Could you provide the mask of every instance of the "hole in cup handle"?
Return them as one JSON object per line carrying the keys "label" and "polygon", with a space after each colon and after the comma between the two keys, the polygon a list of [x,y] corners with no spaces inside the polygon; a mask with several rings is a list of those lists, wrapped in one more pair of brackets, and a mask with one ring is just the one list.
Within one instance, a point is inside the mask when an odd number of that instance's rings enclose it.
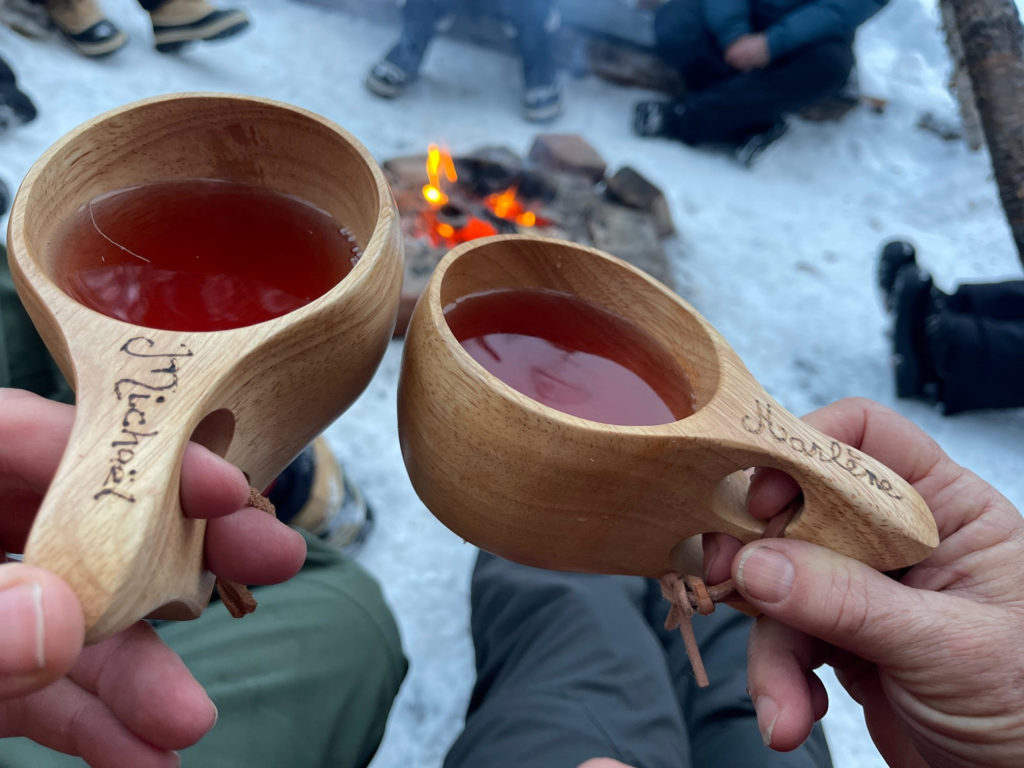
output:
{"label": "hole in cup handle", "polygon": [[786,527],[785,536],[809,541],[862,561],[882,571],[903,567],[923,560],[939,544],[935,521],[924,501],[908,482],[877,460],[855,448],[820,432],[778,406],[758,401],[755,418],[745,418],[742,423],[747,439],[764,454],[757,464],[778,469],[792,477],[803,494],[803,506]]}
{"label": "hole in cup handle", "polygon": [[723,533],[734,537],[745,543],[758,539],[764,534],[765,523],[754,518],[747,511],[747,498],[750,485],[750,476],[746,470],[739,470],[726,475],[715,487],[709,499],[710,511],[720,524],[714,533]]}

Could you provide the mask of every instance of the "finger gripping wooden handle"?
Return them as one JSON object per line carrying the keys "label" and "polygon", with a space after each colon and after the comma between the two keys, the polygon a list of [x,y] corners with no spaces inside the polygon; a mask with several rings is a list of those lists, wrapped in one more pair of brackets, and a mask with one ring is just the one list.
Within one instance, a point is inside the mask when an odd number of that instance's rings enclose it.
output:
{"label": "finger gripping wooden handle", "polygon": [[179,492],[181,458],[199,416],[200,401],[182,383],[193,353],[186,343],[172,343],[153,335],[138,335],[96,354],[95,362],[76,372],[77,410],[70,441],[31,530],[25,553],[25,561],[58,574],[75,590],[84,610],[88,641],[98,641],[169,603],[175,618],[195,617],[207,603],[213,581],[203,568],[204,522],[185,518],[181,511]]}
{"label": "finger gripping wooden handle", "polygon": [[742,429],[765,449],[765,464],[787,472],[799,484],[803,494],[803,506],[786,528],[785,537],[803,539],[855,558],[884,571],[911,565],[925,558],[939,543],[934,519],[925,502],[908,482],[877,460],[857,449],[820,432],[768,400],[756,400],[754,412],[741,419]]}

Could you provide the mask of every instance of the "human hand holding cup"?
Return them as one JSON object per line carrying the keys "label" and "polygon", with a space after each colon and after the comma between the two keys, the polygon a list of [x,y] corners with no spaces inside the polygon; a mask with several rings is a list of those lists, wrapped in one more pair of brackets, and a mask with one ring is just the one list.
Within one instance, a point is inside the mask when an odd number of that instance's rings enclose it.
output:
{"label": "human hand holding cup", "polygon": [[[147,615],[189,619],[204,610],[213,583],[203,564],[204,523],[181,515],[179,491],[180,460],[190,438],[243,469],[251,485],[262,489],[363,391],[385,351],[395,319],[402,276],[402,247],[393,197],[370,154],[342,128],[310,112],[268,100],[213,94],[180,94],[145,100],[99,116],[57,141],[29,171],[12,206],[8,240],[12,270],[19,292],[41,336],[76,391],[77,414],[68,449],[31,529],[24,560],[59,575],[72,586],[84,608],[88,641],[101,640]],[[341,281],[299,308],[252,325],[200,331],[147,327],[106,316],[70,297],[65,287],[67,256],[52,248],[63,222],[102,195],[144,184],[199,179],[233,182],[300,199],[343,223],[360,247],[362,257]],[[246,252],[229,254],[239,270],[246,270]],[[293,269],[302,269],[301,252],[296,251]]]}

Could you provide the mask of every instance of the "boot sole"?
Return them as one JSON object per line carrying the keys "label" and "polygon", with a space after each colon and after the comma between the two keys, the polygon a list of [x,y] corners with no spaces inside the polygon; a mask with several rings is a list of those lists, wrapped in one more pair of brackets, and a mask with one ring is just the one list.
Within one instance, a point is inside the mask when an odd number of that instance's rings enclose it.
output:
{"label": "boot sole", "polygon": [[545,122],[553,120],[559,116],[563,111],[561,102],[541,107],[524,107],[524,118],[531,122]]}
{"label": "boot sole", "polygon": [[182,27],[169,27],[161,28],[154,25],[154,44],[157,51],[163,53],[175,53],[191,42],[202,41],[215,41],[231,37],[245,30],[251,24],[246,14],[240,13],[229,15],[205,25]]}
{"label": "boot sole", "polygon": [[91,58],[101,58],[110,55],[124,46],[128,39],[126,34],[119,31],[117,35],[105,40],[92,43],[76,40],[74,35],[58,27],[69,44],[82,54]]}
{"label": "boot sole", "polygon": [[368,75],[365,81],[365,86],[369,91],[378,96],[383,98],[392,99],[402,94],[406,89],[407,85],[392,85]]}

